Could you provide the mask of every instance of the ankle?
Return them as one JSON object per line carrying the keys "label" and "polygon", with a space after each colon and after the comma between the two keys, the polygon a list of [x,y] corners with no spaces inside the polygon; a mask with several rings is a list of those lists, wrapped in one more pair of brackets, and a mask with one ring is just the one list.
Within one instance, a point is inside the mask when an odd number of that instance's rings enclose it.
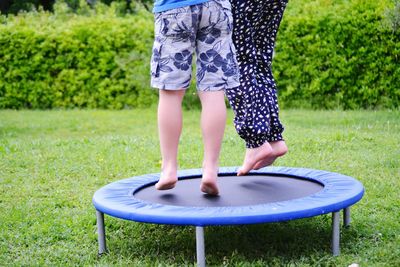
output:
{"label": "ankle", "polygon": [[218,173],[219,165],[219,164],[214,162],[208,163],[203,162],[202,169],[203,169],[203,173]]}
{"label": "ankle", "polygon": [[267,142],[265,143],[264,143],[261,147],[263,154],[267,156],[267,155],[271,155],[273,153],[273,149],[271,145]]}
{"label": "ankle", "polygon": [[177,162],[175,161],[167,161],[163,160],[161,166],[161,167],[163,171],[166,170],[170,170],[177,169]]}
{"label": "ankle", "polygon": [[262,145],[258,147],[254,148],[247,148],[246,153],[250,158],[257,157],[263,157],[261,158],[267,157],[273,153],[273,149],[269,143],[267,142]]}
{"label": "ankle", "polygon": [[288,148],[285,142],[283,141],[278,141],[274,142],[271,142],[271,146],[273,150],[273,152],[276,157],[280,157],[286,154],[288,150]]}

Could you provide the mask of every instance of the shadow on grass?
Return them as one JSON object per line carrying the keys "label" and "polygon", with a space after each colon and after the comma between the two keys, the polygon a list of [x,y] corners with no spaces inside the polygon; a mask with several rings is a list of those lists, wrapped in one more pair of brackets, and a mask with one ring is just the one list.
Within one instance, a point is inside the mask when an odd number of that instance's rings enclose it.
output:
{"label": "shadow on grass", "polygon": [[[228,265],[246,262],[265,261],[277,260],[281,263],[288,263],[298,261],[305,258],[331,258],[331,215],[324,215],[317,217],[286,222],[266,224],[234,226],[217,226],[205,228],[205,235],[207,263],[211,265]],[[159,263],[178,265],[196,263],[196,250],[195,231],[194,227],[144,224],[133,222],[119,222],[113,219],[113,223],[107,224],[108,245],[112,253],[111,257],[119,257],[141,259],[157,259]],[[351,246],[356,241],[358,234],[352,227],[341,229],[343,240],[340,244],[342,248]]]}

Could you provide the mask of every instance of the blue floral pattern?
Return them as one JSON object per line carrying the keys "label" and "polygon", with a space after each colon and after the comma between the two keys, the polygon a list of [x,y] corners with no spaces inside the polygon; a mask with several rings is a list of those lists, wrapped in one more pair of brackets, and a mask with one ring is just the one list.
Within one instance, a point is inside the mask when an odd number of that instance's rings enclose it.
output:
{"label": "blue floral pattern", "polygon": [[228,0],[212,0],[205,3],[171,10],[155,14],[155,20],[156,24],[155,31],[155,39],[151,64],[152,76],[152,86],[163,89],[173,89],[188,88],[190,81],[193,56],[195,51],[197,55],[196,59],[197,75],[197,86],[199,90],[218,90],[236,87],[239,85],[239,74],[237,62],[235,56],[235,48],[233,45],[231,37],[232,31],[232,14],[230,8],[230,4]]}
{"label": "blue floral pattern", "polygon": [[204,27],[199,30],[198,39],[200,41],[210,44],[214,43],[221,35],[221,30],[216,27],[216,23],[212,23],[209,25]]}
{"label": "blue floral pattern", "polygon": [[179,69],[183,70],[187,70],[190,68],[192,60],[192,54],[189,50],[185,50],[180,53],[176,53],[174,57],[174,62],[173,64]]}
{"label": "blue floral pattern", "polygon": [[226,59],[226,64],[223,65],[222,68],[223,71],[225,76],[229,77],[238,75],[238,71],[236,59],[234,54],[231,50],[231,52],[227,54]]}

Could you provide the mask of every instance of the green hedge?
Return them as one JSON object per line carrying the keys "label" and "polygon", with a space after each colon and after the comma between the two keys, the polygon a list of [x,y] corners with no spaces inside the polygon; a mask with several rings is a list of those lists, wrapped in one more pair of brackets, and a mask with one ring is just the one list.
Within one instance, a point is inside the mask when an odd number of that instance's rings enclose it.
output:
{"label": "green hedge", "polygon": [[43,9],[49,11],[53,11],[53,5],[58,1],[62,1],[68,4],[68,6],[74,10],[79,10],[80,2],[84,1],[86,3],[93,5],[100,2],[109,5],[113,2],[118,2],[124,6],[124,13],[128,13],[131,11],[130,6],[139,3],[145,5],[147,9],[150,9],[153,3],[153,0],[0,0],[0,12],[4,14],[17,14],[22,11],[30,11],[39,9]]}
{"label": "green hedge", "polygon": [[[42,12],[31,12],[8,17],[0,16],[0,108],[109,108],[116,109],[146,106],[156,102],[157,93],[149,88],[149,63],[153,38],[153,15],[137,5],[132,6],[134,14],[124,15],[118,3],[113,3],[110,8],[100,3],[92,10],[81,0],[81,7],[73,12],[63,3],[56,4],[54,13]],[[394,5],[388,0],[367,1],[361,0],[304,0],[300,1],[290,1],[279,32],[273,66],[280,93],[279,99],[282,107],[333,108],[398,108],[400,101],[400,45],[399,32],[391,29],[384,24],[385,9]],[[185,102],[186,106],[198,106],[198,101],[194,93],[190,91]]]}
{"label": "green hedge", "polygon": [[[284,106],[295,107],[328,108],[343,108],[347,109],[364,108],[394,108],[399,107],[400,99],[400,32],[385,25],[383,14],[388,13],[386,9],[393,6],[390,1],[379,0],[375,1],[356,0],[314,1],[309,0],[296,4],[290,2],[279,32],[275,58],[273,63],[274,71],[280,90],[280,101]],[[396,13],[397,20],[400,15]]]}
{"label": "green hedge", "polygon": [[31,12],[7,18],[5,24],[0,25],[0,94],[0,108],[52,108],[56,107],[69,108],[77,107],[118,109],[128,107],[144,106],[155,102],[156,95],[154,90],[149,89],[149,61],[153,37],[152,14],[140,8],[134,16],[118,16],[118,6],[113,4],[111,8],[99,4],[94,11],[87,6],[80,9],[80,15],[72,14],[65,4],[57,4],[55,8],[55,14],[42,12],[38,13]]}

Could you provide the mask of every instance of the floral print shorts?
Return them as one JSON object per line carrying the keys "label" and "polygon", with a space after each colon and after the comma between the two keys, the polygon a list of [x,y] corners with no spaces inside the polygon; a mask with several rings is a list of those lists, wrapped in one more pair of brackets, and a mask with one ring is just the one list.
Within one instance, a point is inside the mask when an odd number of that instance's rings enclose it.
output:
{"label": "floral print shorts", "polygon": [[233,20],[229,0],[212,0],[204,3],[155,13],[155,39],[152,52],[151,67],[151,85],[156,88],[170,90],[188,89],[191,80],[193,55],[196,52],[196,69],[197,91],[217,91],[239,86],[239,71],[235,55],[236,51],[232,41]]}

